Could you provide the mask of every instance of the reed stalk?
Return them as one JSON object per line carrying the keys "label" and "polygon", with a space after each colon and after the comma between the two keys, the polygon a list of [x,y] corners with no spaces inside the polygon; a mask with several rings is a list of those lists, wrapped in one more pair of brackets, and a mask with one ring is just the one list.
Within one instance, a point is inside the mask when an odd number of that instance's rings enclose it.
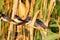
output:
{"label": "reed stalk", "polygon": [[16,40],[22,39],[22,27],[24,26],[20,25],[18,26],[17,27],[17,34],[18,32]]}
{"label": "reed stalk", "polygon": [[[25,4],[26,4],[26,18],[28,16],[29,8],[30,8],[30,3],[29,3],[29,0],[26,0],[26,3]],[[25,36],[25,40],[29,40],[29,36]],[[25,31],[25,34],[26,34],[26,31]],[[27,35],[30,35],[27,33]],[[28,30],[29,28],[27,28]],[[25,26],[26,27],[26,26]],[[26,29],[26,28],[25,28]]]}
{"label": "reed stalk", "polygon": [[[60,24],[58,22],[57,25],[59,28],[59,36],[60,34]],[[60,17],[59,15],[57,21],[60,22]]]}
{"label": "reed stalk", "polygon": [[47,18],[48,17],[46,22],[45,20],[45,24],[48,28],[48,24],[49,22],[51,17],[50,17],[52,13],[54,8],[56,5],[56,0],[50,0],[50,4],[48,8],[48,14]]}
{"label": "reed stalk", "polygon": [[48,0],[44,0],[43,8],[44,10],[44,22],[46,20],[46,16],[47,10],[47,4]]}
{"label": "reed stalk", "polygon": [[[11,19],[14,19],[14,17],[17,12],[18,0],[13,0],[13,10],[12,14]],[[10,35],[13,29],[13,25],[14,24],[10,23],[10,26],[8,30],[8,36],[7,40],[11,39],[10,38]]]}
{"label": "reed stalk", "polygon": [[[36,12],[32,20],[31,24],[28,25],[33,26],[36,20],[38,14],[40,10]],[[30,40],[33,40],[33,29],[34,28],[30,27]]]}
{"label": "reed stalk", "polygon": [[[1,31],[1,18],[0,20],[0,33]],[[1,32],[0,35],[1,37]]]}
{"label": "reed stalk", "polygon": [[33,11],[35,3],[35,0],[31,0],[30,10],[29,15],[32,16],[33,15]]}

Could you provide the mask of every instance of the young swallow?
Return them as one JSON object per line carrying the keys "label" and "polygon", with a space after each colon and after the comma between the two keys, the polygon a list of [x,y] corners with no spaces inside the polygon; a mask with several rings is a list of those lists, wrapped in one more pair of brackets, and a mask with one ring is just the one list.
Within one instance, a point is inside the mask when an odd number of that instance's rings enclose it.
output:
{"label": "young swallow", "polygon": [[38,28],[40,25],[43,29],[47,29],[46,25],[40,20],[38,19],[36,19],[36,23],[35,24]]}
{"label": "young swallow", "polygon": [[10,21],[10,18],[6,15],[5,14],[1,14],[1,18],[2,20],[7,22]]}
{"label": "young swallow", "polygon": [[5,21],[6,22],[11,22],[16,23],[14,20],[10,19],[7,15],[3,14],[1,14],[1,20]]}
{"label": "young swallow", "polygon": [[20,23],[24,21],[25,20],[23,20],[18,16],[16,14],[13,20],[17,23]]}
{"label": "young swallow", "polygon": [[10,19],[7,15],[3,14],[1,14],[1,19],[6,22],[13,22],[17,24],[15,25],[19,25],[27,23],[30,19],[31,17],[28,16],[25,20],[22,20],[19,16],[15,15],[14,19]]}
{"label": "young swallow", "polygon": [[26,19],[21,22],[16,25],[19,25],[24,24],[30,21],[31,19],[32,18],[28,16]]}

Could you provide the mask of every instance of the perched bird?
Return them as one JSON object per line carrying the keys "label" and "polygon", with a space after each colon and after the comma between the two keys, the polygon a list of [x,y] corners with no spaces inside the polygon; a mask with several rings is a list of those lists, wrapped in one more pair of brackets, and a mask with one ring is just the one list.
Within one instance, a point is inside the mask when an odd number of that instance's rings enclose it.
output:
{"label": "perched bird", "polygon": [[20,20],[23,21],[17,24],[18,25],[24,24],[30,21],[31,19],[32,18],[28,16],[25,20]]}
{"label": "perched bird", "polygon": [[[45,30],[43,29],[48,29],[48,28],[41,20],[37,19],[36,20],[33,26],[32,24],[31,27],[34,26],[37,26],[32,28],[38,29]],[[32,22],[30,19],[26,24],[26,25],[30,25]]]}
{"label": "perched bird", "polygon": [[15,15],[15,19],[16,18],[19,20],[23,21],[19,16]]}
{"label": "perched bird", "polygon": [[7,22],[10,21],[10,18],[6,15],[5,14],[1,14],[1,18],[2,20]]}
{"label": "perched bird", "polygon": [[13,20],[17,23],[20,23],[24,21],[18,16],[16,14]]}
{"label": "perched bird", "polygon": [[36,19],[36,21],[35,25],[38,27],[40,27],[40,25],[43,29],[47,29],[46,25],[40,20],[38,19]]}
{"label": "perched bird", "polygon": [[24,20],[22,20],[19,16],[15,15],[14,19],[10,19],[7,15],[3,14],[1,14],[1,20],[5,21],[6,22],[12,22],[17,24],[15,25],[18,25],[26,23],[30,20],[30,17],[28,17]]}
{"label": "perched bird", "polygon": [[[18,16],[16,14],[14,19],[10,19],[7,15],[3,14],[2,13],[0,18],[4,21],[7,22],[12,22],[16,23],[17,26],[23,24],[24,24],[30,21],[31,19],[32,18],[28,16],[25,20],[23,20]],[[36,20],[35,25],[38,26],[40,26],[44,28],[45,30],[47,28],[45,24],[44,26],[44,24],[41,20],[37,19]]]}
{"label": "perched bird", "polygon": [[21,24],[19,23],[24,23],[29,21],[31,17],[27,16],[28,17],[24,20],[19,17],[20,16],[15,15],[15,18],[13,20],[18,23]]}
{"label": "perched bird", "polygon": [[3,14],[1,14],[1,20],[5,21],[6,22],[11,22],[16,23],[14,20],[10,19],[7,15]]}

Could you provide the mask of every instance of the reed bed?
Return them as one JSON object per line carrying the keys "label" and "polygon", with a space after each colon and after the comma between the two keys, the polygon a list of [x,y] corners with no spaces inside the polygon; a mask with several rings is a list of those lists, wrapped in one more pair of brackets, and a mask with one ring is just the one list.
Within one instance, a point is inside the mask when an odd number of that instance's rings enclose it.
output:
{"label": "reed bed", "polygon": [[0,0],[0,40],[60,40],[60,0]]}

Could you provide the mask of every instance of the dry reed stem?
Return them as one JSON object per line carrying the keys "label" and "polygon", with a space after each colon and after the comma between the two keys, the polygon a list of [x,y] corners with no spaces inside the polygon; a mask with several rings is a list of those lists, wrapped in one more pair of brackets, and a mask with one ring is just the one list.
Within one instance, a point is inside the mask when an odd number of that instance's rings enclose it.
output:
{"label": "dry reed stem", "polygon": [[1,29],[2,33],[2,40],[6,40],[5,36],[4,27],[4,22],[2,25],[2,31]]}
{"label": "dry reed stem", "polygon": [[[36,27],[32,25],[30,25],[30,28],[35,29],[37,29],[41,31],[42,34],[43,32],[42,36],[43,34],[43,40],[45,38],[45,34],[47,30],[46,30],[41,27]],[[28,26],[29,26],[29,25],[28,24]],[[32,30],[31,29],[31,31],[32,31]]]}
{"label": "dry reed stem", "polygon": [[29,29],[28,25],[24,25],[24,27],[27,31],[29,33],[24,32],[28,35],[26,37],[25,35],[25,40],[29,40],[29,35],[30,27]]}
{"label": "dry reed stem", "polygon": [[18,14],[21,19],[25,20],[26,18],[27,12],[26,14],[26,9],[25,4],[22,3],[21,0],[19,0],[19,9],[18,10],[19,14]]}
{"label": "dry reed stem", "polygon": [[[43,40],[45,37],[46,30],[39,26],[40,27],[36,27],[32,25],[30,26],[31,28],[40,30],[43,36]],[[28,26],[29,26],[30,25],[25,25]],[[28,30],[29,32],[29,29]],[[29,27],[28,27],[28,28],[29,28]]]}
{"label": "dry reed stem", "polygon": [[31,17],[33,13],[33,9],[35,4],[35,0],[31,0],[30,10],[29,14]]}
{"label": "dry reed stem", "polygon": [[44,0],[44,6],[43,4],[44,14],[45,14],[44,17],[44,22],[46,20],[46,16],[47,4],[48,0]]}
{"label": "dry reed stem", "polygon": [[[25,5],[21,2],[21,0],[19,0],[19,10],[18,10],[19,13],[18,15],[19,15],[19,17],[21,17],[24,20],[26,19],[27,13],[29,9],[29,4],[28,4],[28,0],[26,0],[26,3],[25,3],[26,4],[26,8]],[[19,26],[17,26],[17,31],[19,31],[18,34],[19,32],[23,32],[21,30],[22,29],[22,26],[19,27]],[[16,40],[19,40],[22,36],[19,35],[23,35],[21,33],[17,35],[17,37]],[[22,39],[25,40],[25,36],[24,35]],[[19,31],[19,28],[20,28],[20,31]],[[27,11],[27,12],[26,12]],[[21,27],[21,28],[20,27]]]}
{"label": "dry reed stem", "polygon": [[56,4],[56,0],[51,0],[50,3],[48,10],[49,10],[48,13],[48,17],[46,22],[45,20],[45,24],[48,28],[48,24],[50,20],[50,17]]}
{"label": "dry reed stem", "polygon": [[17,26],[15,24],[13,30],[14,28],[14,36],[13,40],[15,40],[17,36],[16,37],[17,30]]}
{"label": "dry reed stem", "polygon": [[23,37],[24,39],[23,40],[27,39],[26,38],[25,33],[26,31],[24,30],[25,28],[25,26],[23,26],[23,34],[24,36]]}
{"label": "dry reed stem", "polygon": [[[26,14],[28,14],[29,11],[29,0],[26,0]],[[26,16],[27,16],[27,15]]]}
{"label": "dry reed stem", "polygon": [[[60,24],[58,22],[57,25],[59,28],[59,36],[60,34]],[[60,17],[58,15],[58,20],[56,21],[60,22]]]}
{"label": "dry reed stem", "polygon": [[25,23],[25,30],[26,28],[28,32],[27,35],[29,36],[26,36],[26,40],[30,40],[30,36],[29,32],[30,34],[30,29],[29,25],[26,25]]}
{"label": "dry reed stem", "polygon": [[32,20],[31,24],[34,25],[35,22],[38,14],[39,14],[40,10],[38,10],[35,14]]}
{"label": "dry reed stem", "polygon": [[6,0],[6,7],[8,11],[9,9],[10,6],[9,5],[9,0]]}
{"label": "dry reed stem", "polygon": [[[43,31],[47,32],[41,27],[36,27],[32,25],[30,27],[36,29]],[[27,30],[30,31],[30,29],[31,28],[27,27],[26,28]],[[26,24],[26,26],[30,26],[28,25],[31,23],[27,23],[29,24]],[[28,30],[27,28],[28,28],[29,28]]]}
{"label": "dry reed stem", "polygon": [[[1,29],[1,24],[0,25],[0,33],[1,31],[0,35],[0,37],[2,32]],[[0,21],[1,23],[1,18],[0,17]]]}
{"label": "dry reed stem", "polygon": [[[27,13],[26,18],[27,16],[29,11],[30,5],[29,4],[29,0],[26,0],[26,15]],[[28,39],[30,38],[25,36],[25,39],[28,40],[30,40]],[[29,29],[28,27],[27,29]],[[25,25],[25,27],[26,27],[26,26]],[[28,35],[28,34],[27,33],[27,35]]]}
{"label": "dry reed stem", "polygon": [[[3,6],[7,6],[5,7],[7,12],[9,9],[9,0],[5,0],[5,2],[3,2]],[[4,24],[2,27],[2,33],[3,37],[2,35],[2,40],[6,40],[5,35],[6,37],[4,30]],[[2,23],[5,24],[5,23],[6,22]]]}
{"label": "dry reed stem", "polygon": [[31,28],[37,29],[41,31],[45,31],[46,32],[46,30],[45,30],[41,27],[39,27],[31,26]]}
{"label": "dry reed stem", "polygon": [[[44,22],[44,23],[48,28],[48,24],[50,20],[50,17],[56,4],[56,0],[50,0],[50,4],[48,9],[49,11],[48,12],[48,16],[47,21]],[[47,34],[45,31],[45,36],[46,38]],[[47,29],[46,28],[46,30],[47,30]]]}
{"label": "dry reed stem", "polygon": [[60,0],[58,0],[59,1],[60,3]]}
{"label": "dry reed stem", "polygon": [[40,10],[36,12],[34,17],[33,18],[32,22],[29,24],[30,28],[30,40],[33,40],[33,28],[30,27],[33,26],[36,20],[38,14]]}
{"label": "dry reed stem", "polygon": [[40,12],[39,16],[40,20],[43,18],[42,11],[41,9]]}
{"label": "dry reed stem", "polygon": [[[14,19],[14,17],[17,12],[17,10],[18,0],[13,0],[13,4],[14,2],[13,6],[13,10],[12,14],[11,19]],[[8,36],[7,40],[9,40],[10,36],[11,33],[13,28],[13,24],[11,23],[10,22],[10,26],[8,30]]]}
{"label": "dry reed stem", "polygon": [[22,25],[18,25],[20,26],[17,26],[17,32],[18,34],[16,40],[20,40],[18,39],[22,38]]}

